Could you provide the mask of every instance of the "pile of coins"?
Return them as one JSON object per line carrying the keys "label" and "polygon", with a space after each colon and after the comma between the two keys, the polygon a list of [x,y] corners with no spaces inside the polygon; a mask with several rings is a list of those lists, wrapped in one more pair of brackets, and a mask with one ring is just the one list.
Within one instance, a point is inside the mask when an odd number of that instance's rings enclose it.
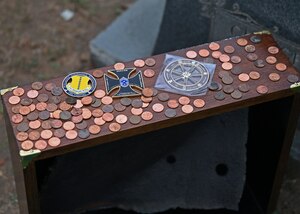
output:
{"label": "pile of coins", "polygon": [[[267,77],[270,83],[281,81],[282,73],[289,68],[277,58],[280,49],[274,46],[267,47],[268,56],[262,60],[256,53],[257,46],[262,40],[260,36],[254,35],[248,39],[244,38],[236,39],[236,44],[226,45],[222,48],[220,43],[214,42],[210,43],[207,48],[202,48],[198,50],[189,50],[185,52],[186,58],[217,64],[214,77],[209,86],[209,96],[197,97],[191,97],[176,95],[160,91],[149,85],[141,91],[141,95],[134,97],[113,98],[104,91],[103,77],[104,71],[100,69],[93,70],[92,75],[101,82],[92,95],[79,98],[70,97],[64,94],[62,88],[53,83],[34,82],[27,91],[20,87],[13,90],[8,100],[11,106],[12,115],[11,120],[16,133],[16,138],[19,142],[21,149],[26,150],[36,149],[43,150],[61,145],[64,140],[86,139],[93,135],[104,134],[102,130],[110,132],[119,132],[127,123],[132,126],[159,118],[160,119],[174,118],[178,115],[188,114],[202,108],[206,105],[206,99],[210,96],[219,101],[229,98],[236,100],[241,99],[244,94],[254,89],[259,94],[266,94],[269,90],[267,86],[261,84],[258,80],[266,73],[260,71],[268,65],[270,72]],[[157,61],[153,58],[135,60],[132,65],[141,70],[145,78],[154,78],[158,72],[153,69]],[[286,76],[289,83],[294,83],[300,81],[297,75],[290,74]],[[240,64],[251,63],[257,69],[248,71],[242,69]],[[118,62],[113,67],[117,70],[125,69],[125,63]],[[237,49],[243,49],[246,55],[243,59],[237,55]],[[268,84],[265,80],[263,84]],[[159,114],[156,118],[154,114]]]}

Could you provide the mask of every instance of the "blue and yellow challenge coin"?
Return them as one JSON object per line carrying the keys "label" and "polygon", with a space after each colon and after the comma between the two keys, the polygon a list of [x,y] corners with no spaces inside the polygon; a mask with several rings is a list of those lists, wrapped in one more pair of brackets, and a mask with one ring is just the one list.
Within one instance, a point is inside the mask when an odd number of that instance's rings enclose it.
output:
{"label": "blue and yellow challenge coin", "polygon": [[82,97],[90,95],[96,88],[96,84],[97,84],[95,79],[91,74],[83,72],[76,72],[70,74],[65,77],[62,83],[62,87],[65,93],[70,96],[75,97]]}

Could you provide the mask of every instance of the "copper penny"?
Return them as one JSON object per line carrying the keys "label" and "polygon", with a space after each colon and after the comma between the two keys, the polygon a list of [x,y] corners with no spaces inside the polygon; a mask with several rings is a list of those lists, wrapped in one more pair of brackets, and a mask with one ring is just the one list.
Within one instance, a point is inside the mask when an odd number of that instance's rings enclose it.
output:
{"label": "copper penny", "polygon": [[22,96],[24,93],[24,89],[22,88],[17,88],[13,90],[13,94],[16,96]]}
{"label": "copper penny", "polygon": [[254,64],[255,66],[259,68],[263,68],[265,65],[264,61],[260,59],[259,59],[255,61]]}
{"label": "copper penny", "polygon": [[255,46],[253,45],[246,45],[245,47],[245,51],[249,53],[251,53],[255,52]]}
{"label": "copper penny", "polygon": [[113,122],[113,124],[112,122],[109,126],[109,130],[113,132],[116,132],[120,130],[121,129],[121,125],[118,123]]}
{"label": "copper penny", "polygon": [[163,102],[170,100],[169,99],[169,94],[164,92],[163,92],[161,93],[160,93],[157,95],[159,100]]}
{"label": "copper penny", "polygon": [[27,92],[27,96],[32,99],[36,98],[39,94],[40,93],[36,90],[30,90]]}
{"label": "copper penny", "polygon": [[63,126],[63,127],[66,131],[71,130],[75,128],[75,124],[73,122],[69,121],[68,121],[64,123]]}
{"label": "copper penny", "polygon": [[131,102],[131,106],[135,108],[141,108],[143,104],[143,103],[141,99],[135,99]]}
{"label": "copper penny", "polygon": [[224,62],[226,63],[222,63],[222,68],[225,70],[230,70],[234,67],[233,66],[230,62]]}
{"label": "copper penny", "polygon": [[72,106],[64,101],[65,102],[60,103],[59,105],[59,109],[63,111],[67,111],[71,109],[72,107]]}
{"label": "copper penny", "polygon": [[70,112],[68,111],[61,111],[59,115],[61,120],[67,121],[65,120],[70,120],[72,116]]}
{"label": "copper penny", "polygon": [[39,139],[40,137],[40,132],[38,131],[31,131],[28,136],[30,140],[35,141]]}
{"label": "copper penny", "polygon": [[22,141],[21,148],[24,150],[29,150],[33,148],[33,146],[34,146],[32,141],[28,140],[27,140],[23,142]]}
{"label": "copper penny", "polygon": [[114,115],[111,113],[104,113],[102,117],[103,120],[107,122],[111,122],[114,118]]}
{"label": "copper penny", "polygon": [[257,54],[253,53],[248,53],[247,55],[247,59],[250,61],[256,61],[258,58]]}
{"label": "copper penny", "polygon": [[57,110],[53,112],[52,115],[53,118],[58,119],[60,118],[60,113],[63,111],[59,110]]}
{"label": "copper penny", "polygon": [[239,46],[245,46],[249,43],[248,42],[247,40],[243,38],[238,38],[240,39],[236,39],[238,40],[236,41]]}
{"label": "copper penny", "polygon": [[141,121],[141,117],[136,115],[134,115],[129,118],[130,123],[135,125],[140,123]]}
{"label": "copper penny", "polygon": [[113,112],[114,108],[112,105],[104,105],[102,108],[103,112],[108,113],[106,112],[111,112],[109,113]]}
{"label": "copper penny", "polygon": [[158,94],[158,90],[154,88],[152,88],[153,92],[153,96],[156,96]]}
{"label": "copper penny", "polygon": [[134,115],[138,115],[142,114],[143,110],[142,108],[131,108],[131,113]]}
{"label": "copper penny", "polygon": [[29,107],[27,106],[23,106],[21,107],[20,107],[19,111],[21,115],[24,115],[22,116],[27,115],[31,112],[31,111]]}
{"label": "copper penny", "polygon": [[196,58],[197,57],[197,53],[195,51],[191,50],[186,52],[186,57],[192,59]]}
{"label": "copper penny", "polygon": [[153,111],[158,113],[163,111],[164,110],[164,106],[163,105],[159,103],[155,103],[152,107]]}
{"label": "copper penny", "polygon": [[149,111],[144,111],[146,112],[143,112],[141,116],[143,120],[148,121],[149,121],[153,118],[153,114]]}
{"label": "copper penny", "polygon": [[87,97],[83,97],[81,100],[82,104],[85,105],[90,105],[91,104],[93,100],[91,96],[85,96]]}
{"label": "copper penny", "polygon": [[170,100],[169,100],[167,104],[169,108],[170,108],[174,109],[178,107],[179,105],[178,101],[174,99]]}
{"label": "copper penny", "polygon": [[145,64],[150,67],[154,66],[156,63],[155,59],[153,58],[148,58],[145,60]]}
{"label": "copper penny", "polygon": [[76,128],[79,129],[83,129],[87,128],[87,122],[86,121],[82,121],[81,123],[76,124]]}
{"label": "copper penny", "polygon": [[45,89],[48,91],[50,91],[55,87],[57,86],[53,83],[48,83],[45,85]]}
{"label": "copper penny", "polygon": [[235,64],[237,64],[241,62],[242,61],[240,57],[235,55],[236,56],[231,56],[231,62]]}
{"label": "copper penny", "polygon": [[22,122],[23,120],[23,116],[20,114],[14,114],[13,116],[12,114],[11,120],[13,123],[18,124]]}
{"label": "copper penny", "polygon": [[61,144],[61,140],[57,137],[53,137],[48,140],[48,144],[53,147],[56,147],[60,145]]}
{"label": "copper penny", "polygon": [[282,71],[282,72],[286,70],[287,68],[287,66],[283,63],[277,63],[276,66],[275,66],[278,71]]}
{"label": "copper penny", "polygon": [[36,112],[32,112],[27,115],[27,120],[31,121],[39,119],[38,118],[38,113]]}
{"label": "copper penny", "polygon": [[75,105],[77,103],[77,99],[73,97],[67,97],[65,101],[67,104],[71,105]]}
{"label": "copper penny", "polygon": [[18,124],[16,128],[19,132],[24,132],[28,131],[29,127],[28,123],[23,122],[19,124]]}
{"label": "copper penny", "polygon": [[151,78],[155,75],[155,71],[151,69],[146,69],[143,73],[145,77],[150,78]]}
{"label": "copper penny", "polygon": [[223,54],[219,51],[213,51],[212,53],[212,57],[216,59],[220,59],[218,58]]}
{"label": "copper penny", "polygon": [[58,96],[51,96],[49,99],[49,103],[58,104],[61,102],[61,98]]}
{"label": "copper penny", "polygon": [[181,111],[187,114],[193,112],[193,106],[191,105],[183,105],[181,109],[183,110]]}
{"label": "copper penny", "polygon": [[77,108],[73,107],[71,111],[71,113],[73,116],[77,116],[82,114],[82,109],[81,108]]}
{"label": "copper penny", "polygon": [[55,119],[50,122],[51,123],[51,127],[55,129],[61,128],[63,124],[63,122],[61,120]]}
{"label": "copper penny", "polygon": [[231,59],[230,58],[227,54],[222,54],[221,56],[220,54],[219,60],[222,62],[227,62]]}
{"label": "copper penny", "polygon": [[164,113],[166,117],[171,118],[176,116],[177,114],[175,109],[168,109],[170,108],[166,109]]}
{"label": "copper penny", "polygon": [[279,48],[278,48],[275,46],[271,46],[268,48],[268,52],[272,54],[277,54],[279,52]]}
{"label": "copper penny", "polygon": [[48,145],[46,141],[44,140],[38,140],[37,142],[36,140],[34,147],[35,145],[35,148],[39,150],[43,150],[47,148]]}
{"label": "copper penny", "polygon": [[270,73],[269,75],[269,79],[274,82],[281,80],[280,79],[280,75],[276,73]]}
{"label": "copper penny", "polygon": [[96,99],[95,97],[95,101],[91,104],[92,107],[97,108],[101,106],[101,104],[102,104],[100,99]]}
{"label": "copper penny", "polygon": [[152,97],[153,95],[153,90],[150,88],[145,88],[142,90],[142,94],[146,97]]}
{"label": "copper penny", "polygon": [[222,81],[224,84],[229,85],[233,83],[233,78],[232,77],[228,75],[229,76],[224,76],[222,79]]}
{"label": "copper penny", "polygon": [[21,100],[21,104],[24,106],[30,106],[32,104],[33,100],[29,98],[24,98]]}
{"label": "copper penny", "polygon": [[224,52],[227,53],[231,54],[232,53],[236,50],[235,49],[233,46],[229,45],[224,47]]}
{"label": "copper penny", "polygon": [[33,112],[36,108],[35,104],[31,104],[30,106],[29,104],[30,111]]}
{"label": "copper penny", "polygon": [[101,117],[103,115],[103,111],[100,109],[94,109],[92,112],[92,116],[95,117]]}
{"label": "copper penny", "polygon": [[153,98],[151,97],[149,97],[141,96],[141,101],[142,99],[143,103],[148,103],[152,102]]}
{"label": "copper penny", "polygon": [[[94,123],[97,125],[104,125],[106,123],[105,119],[104,121],[102,117],[98,117],[100,118],[94,118]],[[76,127],[78,128],[77,125]]]}
{"label": "copper penny", "polygon": [[268,87],[263,85],[261,85],[257,87],[256,90],[259,94],[264,94],[268,93]]}
{"label": "copper penny", "polygon": [[230,72],[226,71],[221,70],[218,74],[219,79],[220,78],[224,78],[222,77],[227,76],[230,74],[228,73]]}
{"label": "copper penny", "polygon": [[219,91],[215,93],[214,98],[219,101],[226,99],[225,98],[225,94],[221,91]]}
{"label": "copper penny", "polygon": [[43,130],[41,133],[41,138],[44,139],[49,139],[53,136],[53,132],[50,130]]}
{"label": "copper penny", "polygon": [[19,98],[21,97],[15,96],[11,96],[10,98],[9,96],[8,102],[13,105],[15,105],[19,103],[21,99]]}
{"label": "copper penny", "polygon": [[100,133],[101,129],[101,127],[97,125],[93,125],[89,126],[88,130],[90,133],[95,135],[96,134]]}
{"label": "copper penny", "polygon": [[145,64],[144,60],[140,59],[138,59],[134,61],[134,66],[140,68],[141,68],[145,66]]}
{"label": "copper penny", "polygon": [[85,108],[84,109],[83,107],[82,112],[83,119],[87,119],[91,118],[92,114],[92,113],[89,109]]}
{"label": "copper penny", "polygon": [[48,111],[43,111],[39,112],[39,118],[42,120],[46,120],[50,118],[50,112]]}
{"label": "copper penny", "polygon": [[83,107],[83,103],[82,105],[81,100],[77,100],[76,104],[72,107],[76,108],[80,108]]}
{"label": "copper penny", "polygon": [[242,98],[242,94],[239,90],[235,90],[231,93],[231,97],[235,99],[239,99]]}
{"label": "copper penny", "polygon": [[57,109],[58,108],[56,104],[52,103],[48,103],[46,107],[47,111],[52,112],[56,111]]}
{"label": "copper penny", "polygon": [[104,90],[98,89],[100,90],[96,90],[94,93],[94,96],[97,98],[103,98],[105,95],[106,94]]}
{"label": "copper penny", "polygon": [[65,137],[70,140],[72,140],[76,138],[77,138],[78,134],[77,131],[73,130],[70,130],[65,133]]}
{"label": "copper penny", "polygon": [[54,136],[59,138],[63,138],[64,137],[66,132],[65,131],[64,129],[60,128],[55,130],[54,131]]}
{"label": "copper penny", "polygon": [[291,75],[288,75],[287,80],[291,83],[295,83],[299,81],[299,77],[293,74],[289,74]]}
{"label": "copper penny", "polygon": [[196,99],[193,101],[193,105],[198,108],[201,108],[205,106],[205,101],[202,99]]}
{"label": "copper penny", "polygon": [[119,63],[114,64],[114,69],[117,70],[123,70],[125,68],[125,64],[123,63],[117,62]]}
{"label": "copper penny", "polygon": [[16,139],[21,142],[27,140],[28,138],[28,133],[26,132],[18,132],[16,136]]}
{"label": "copper penny", "polygon": [[43,83],[41,82],[33,82],[31,86],[33,88],[31,89],[37,90],[41,90],[43,87]]}
{"label": "copper penny", "polygon": [[81,115],[77,115],[79,116],[72,116],[71,121],[72,119],[72,122],[76,124],[82,122],[83,118],[83,116]]}
{"label": "copper penny", "polygon": [[37,129],[41,127],[41,122],[38,120],[34,120],[36,121],[30,121],[29,123],[29,127],[32,129]]}
{"label": "copper penny", "polygon": [[116,103],[114,106],[114,109],[119,112],[121,112],[125,110],[127,108],[120,103]]}
{"label": "copper penny", "polygon": [[207,49],[200,49],[199,52],[198,52],[201,57],[208,57],[210,53]]}
{"label": "copper penny", "polygon": [[[215,91],[219,89],[219,84],[216,82],[212,81],[208,87],[210,90]],[[222,78],[228,77],[228,76],[229,75],[225,76]]]}
{"label": "copper penny", "polygon": [[120,99],[120,103],[124,106],[130,106],[132,102],[133,101],[129,98],[125,97],[126,98],[122,98]]}
{"label": "copper penny", "polygon": [[116,117],[116,122],[120,124],[125,124],[126,123],[128,119],[126,115],[122,114],[118,115]]}
{"label": "copper penny", "polygon": [[47,107],[47,103],[42,103],[44,102],[40,103],[37,103],[35,107],[36,107],[36,110],[41,111],[45,111]]}
{"label": "copper penny", "polygon": [[51,91],[52,95],[56,96],[60,96],[63,92],[63,91],[61,87],[56,87],[58,86],[54,87]]}
{"label": "copper penny", "polygon": [[101,100],[102,103],[107,105],[112,103],[113,101],[112,97],[108,96],[104,96]]}
{"label": "copper penny", "polygon": [[211,42],[209,45],[209,49],[213,50],[214,51],[218,50],[220,47],[220,45],[219,44],[215,42]]}
{"label": "copper penny", "polygon": [[223,89],[223,90],[226,94],[230,94],[234,91],[234,87],[231,85],[225,85]]}
{"label": "copper penny", "polygon": [[46,121],[42,121],[41,125],[42,129],[51,129],[52,128],[51,125],[51,121],[49,120],[44,120]]}
{"label": "copper penny", "polygon": [[190,98],[189,98],[185,96],[181,96],[178,101],[180,101],[178,102],[182,105],[186,105],[190,103]]}
{"label": "copper penny", "polygon": [[86,129],[81,129],[83,130],[79,130],[78,133],[79,138],[84,139],[88,138],[90,136],[90,132]]}
{"label": "copper penny", "polygon": [[103,75],[103,71],[99,69],[97,69],[93,71],[92,75],[96,78],[101,78]]}
{"label": "copper penny", "polygon": [[12,106],[11,111],[16,114],[19,114],[19,110],[21,107],[21,105],[14,105],[16,106]]}
{"label": "copper penny", "polygon": [[150,103],[147,103],[143,102],[142,108],[144,108],[148,107]]}
{"label": "copper penny", "polygon": [[256,71],[252,71],[249,73],[249,77],[254,80],[256,80],[260,78],[260,74]]}
{"label": "copper penny", "polygon": [[242,85],[241,83],[238,87],[239,91],[243,92],[244,93],[248,92],[250,90],[250,86],[248,84],[244,83]]}
{"label": "copper penny", "polygon": [[248,74],[244,73],[241,73],[238,77],[240,81],[245,82],[249,81],[250,78]]}
{"label": "copper penny", "polygon": [[266,59],[266,62],[269,64],[275,64],[277,61],[276,57],[272,56],[268,56]]}

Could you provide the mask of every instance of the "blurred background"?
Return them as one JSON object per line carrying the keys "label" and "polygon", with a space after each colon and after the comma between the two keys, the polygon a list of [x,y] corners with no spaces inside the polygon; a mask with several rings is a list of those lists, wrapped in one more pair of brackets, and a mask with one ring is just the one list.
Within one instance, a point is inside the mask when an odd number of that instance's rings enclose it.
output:
{"label": "blurred background", "polygon": [[[67,74],[72,71],[81,70],[88,70],[95,67],[98,62],[93,64],[91,60],[90,41],[109,26],[112,21],[134,3],[134,0],[95,0],[91,1],[85,0],[54,0],[50,1],[42,0],[1,0],[0,6],[0,88],[5,88],[17,85],[22,85],[39,80],[40,81]],[[19,213],[12,168],[10,158],[3,114],[3,108],[0,102],[0,209],[0,213]],[[276,214],[300,214],[300,162],[295,155],[290,158],[278,203]],[[205,3],[205,1],[199,1],[208,8],[201,7],[202,13],[208,17],[210,12],[210,3]],[[153,52],[156,53],[173,48],[167,45],[153,48]],[[166,36],[162,30],[159,40],[163,41]],[[207,38],[201,37],[198,44]],[[222,4],[222,1],[213,1],[216,3]],[[104,64],[108,62],[106,60],[99,62]],[[185,47],[183,43],[179,45]]]}

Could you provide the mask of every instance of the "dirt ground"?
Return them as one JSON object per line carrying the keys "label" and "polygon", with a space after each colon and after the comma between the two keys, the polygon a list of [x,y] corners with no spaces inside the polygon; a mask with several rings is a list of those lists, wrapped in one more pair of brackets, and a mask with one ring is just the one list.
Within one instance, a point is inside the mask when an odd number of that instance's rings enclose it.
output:
{"label": "dirt ground", "polygon": [[[91,1],[85,0],[1,0],[0,6],[0,88],[4,88],[17,85],[15,84],[23,85],[38,80],[43,80],[66,74],[71,71],[80,70],[80,69],[87,70],[92,67],[90,60],[90,55],[87,43],[109,24],[112,20],[126,9],[135,0],[95,0]],[[10,214],[19,213],[14,181],[3,117],[3,110],[0,102],[0,205],[0,214]],[[300,163],[295,161],[291,160],[286,175],[280,197],[276,214],[293,214],[300,213]],[[65,9],[69,9],[75,12],[74,19],[65,22],[59,14]]]}

